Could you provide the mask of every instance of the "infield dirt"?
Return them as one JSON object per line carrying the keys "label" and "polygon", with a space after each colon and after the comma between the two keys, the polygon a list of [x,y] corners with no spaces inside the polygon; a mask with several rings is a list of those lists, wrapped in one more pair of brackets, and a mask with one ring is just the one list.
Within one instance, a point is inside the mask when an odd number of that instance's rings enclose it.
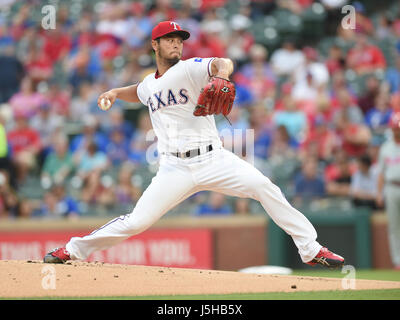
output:
{"label": "infield dirt", "polygon": [[[122,296],[177,295],[214,294],[311,291],[343,290],[342,279],[258,274],[250,274],[228,271],[171,268],[142,266],[105,264],[100,262],[69,262],[63,265],[53,264],[45,264],[40,261],[0,260],[0,298],[45,297],[75,297]],[[355,280],[355,290],[390,289],[400,289],[400,281]]]}

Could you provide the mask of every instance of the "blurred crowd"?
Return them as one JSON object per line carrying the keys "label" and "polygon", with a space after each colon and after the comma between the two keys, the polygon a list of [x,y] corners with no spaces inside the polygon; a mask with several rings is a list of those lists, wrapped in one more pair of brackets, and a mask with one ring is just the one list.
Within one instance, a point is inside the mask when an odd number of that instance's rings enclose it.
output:
{"label": "blurred crowd", "polygon": [[[383,3],[339,0],[242,0],[228,1],[224,0],[70,1],[9,1],[0,1],[0,190],[0,218],[28,217],[75,218],[86,215],[115,215],[129,212],[151,180],[157,169],[156,163],[149,163],[146,156],[157,141],[148,135],[152,127],[147,109],[141,105],[128,105],[118,101],[108,113],[97,108],[97,96],[108,89],[136,83],[155,70],[149,38],[153,26],[163,20],[175,20],[192,35],[185,43],[183,59],[194,57],[229,57],[235,62],[235,71],[232,77],[237,87],[237,96],[230,118],[232,126],[223,118],[216,117],[219,130],[254,129],[254,165],[278,185],[297,208],[307,205],[322,206],[331,199],[340,199],[352,206],[366,206],[374,210],[383,209],[376,202],[377,158],[381,144],[392,137],[389,124],[392,113],[400,109],[400,12],[397,0]],[[178,214],[255,214],[262,211],[255,202],[245,199],[232,199],[220,194],[199,192],[170,212]],[[42,8],[46,4],[56,5],[56,29],[44,29]],[[354,28],[344,29],[340,22],[343,17],[341,6],[353,4],[356,18]],[[293,31],[279,24],[288,21],[298,25]],[[310,28],[305,26],[312,21],[318,21]],[[224,141],[226,148],[232,148],[228,141]]]}

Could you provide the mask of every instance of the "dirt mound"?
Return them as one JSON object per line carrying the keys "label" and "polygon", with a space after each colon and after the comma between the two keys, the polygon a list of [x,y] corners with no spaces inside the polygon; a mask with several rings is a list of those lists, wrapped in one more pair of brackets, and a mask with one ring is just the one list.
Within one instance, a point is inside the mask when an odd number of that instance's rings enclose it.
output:
{"label": "dirt mound", "polygon": [[[40,261],[27,261],[5,260],[0,262],[0,297],[41,297],[52,296],[59,297],[132,296],[155,295],[227,294],[234,293],[277,292],[343,290],[341,279],[291,276],[246,274],[237,272],[208,270],[122,265],[105,264],[100,262],[69,262],[63,265],[45,264]],[[400,282],[363,280],[356,280],[356,290],[373,289],[389,289],[400,288]]]}

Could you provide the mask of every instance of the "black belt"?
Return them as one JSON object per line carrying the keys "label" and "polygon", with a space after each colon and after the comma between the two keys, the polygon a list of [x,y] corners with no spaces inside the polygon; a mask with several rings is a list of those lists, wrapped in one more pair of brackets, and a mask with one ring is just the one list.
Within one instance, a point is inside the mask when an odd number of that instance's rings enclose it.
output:
{"label": "black belt", "polygon": [[[197,156],[201,154],[200,148],[196,149],[195,149],[184,152],[170,153],[170,154],[175,156],[179,158],[191,158]],[[213,150],[213,147],[210,143],[210,145],[206,146],[206,151],[202,154],[209,152]]]}

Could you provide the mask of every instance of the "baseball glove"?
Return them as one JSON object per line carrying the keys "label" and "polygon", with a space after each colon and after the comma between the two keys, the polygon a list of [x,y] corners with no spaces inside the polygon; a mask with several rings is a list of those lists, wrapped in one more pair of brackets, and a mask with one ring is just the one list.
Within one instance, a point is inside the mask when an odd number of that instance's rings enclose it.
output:
{"label": "baseball glove", "polygon": [[223,78],[218,77],[214,76],[206,86],[202,89],[199,97],[197,103],[197,105],[193,113],[196,116],[205,116],[215,114],[223,114],[224,116],[228,115],[231,111],[235,96],[236,91],[235,86],[232,82]]}

